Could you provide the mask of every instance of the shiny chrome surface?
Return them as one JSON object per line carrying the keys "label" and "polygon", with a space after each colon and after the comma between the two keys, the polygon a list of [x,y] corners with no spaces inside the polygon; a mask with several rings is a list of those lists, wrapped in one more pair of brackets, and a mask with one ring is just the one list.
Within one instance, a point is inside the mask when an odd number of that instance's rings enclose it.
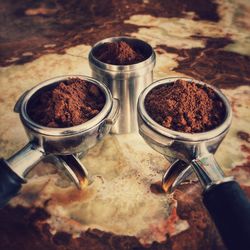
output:
{"label": "shiny chrome surface", "polygon": [[[118,112],[118,105],[117,100],[112,99],[111,93],[105,85],[94,79],[89,77],[78,75],[70,75],[68,76],[56,77],[39,84],[33,88],[22,98],[22,102],[19,106],[19,112],[21,120],[31,141],[34,141],[43,147],[46,154],[56,154],[65,155],[87,151],[88,149],[92,147],[106,135],[117,118]],[[103,108],[99,114],[90,120],[82,124],[67,128],[51,128],[40,125],[31,120],[27,112],[27,105],[32,96],[39,91],[58,84],[62,81],[73,77],[77,77],[90,82],[98,86],[103,92],[105,94],[106,102]]]}
{"label": "shiny chrome surface", "polygon": [[45,157],[45,153],[43,148],[35,143],[30,142],[26,145],[20,150],[10,157],[7,161],[9,165],[10,165],[12,169],[19,177],[24,178],[32,168],[32,167],[40,161]]}
{"label": "shiny chrome surface", "polygon": [[[151,46],[145,42],[141,40],[133,38],[125,37],[114,37],[105,39],[95,44],[89,54],[89,63],[92,70],[92,76],[97,79],[106,84],[110,90],[114,98],[120,99],[120,116],[116,124],[113,126],[112,131],[114,133],[128,133],[137,131],[137,112],[136,108],[138,97],[142,90],[149,84],[153,81],[153,70],[155,63],[155,53]],[[115,42],[118,41],[126,41],[137,46],[141,48],[147,56],[147,59],[139,63],[130,65],[113,65],[104,63],[100,61],[95,57],[95,53],[96,49],[104,43],[111,42]]]}
{"label": "shiny chrome surface", "polygon": [[[171,77],[162,79],[153,83],[149,86],[140,94],[138,104],[138,111],[140,115],[146,124],[151,128],[156,131],[160,134],[165,136],[169,138],[180,140],[194,142],[211,140],[209,139],[216,137],[226,131],[230,126],[232,118],[232,113],[230,105],[228,100],[225,96],[220,90],[213,86],[205,83],[201,81],[195,80],[191,78],[181,77]],[[199,85],[205,85],[214,90],[221,99],[225,105],[226,109],[226,116],[224,122],[219,126],[212,130],[206,132],[200,133],[188,133],[180,132],[168,129],[155,122],[148,114],[145,109],[144,100],[148,93],[154,88],[161,85],[170,84],[174,83],[177,79],[181,79],[189,82],[193,82]]]}
{"label": "shiny chrome surface", "polygon": [[[202,183],[208,186],[214,183],[218,180],[222,180],[224,177],[222,172],[216,163],[215,159],[212,161],[213,156],[221,142],[227,133],[231,124],[232,118],[232,113],[230,105],[226,97],[222,93],[222,92],[213,86],[200,81],[194,80],[190,78],[178,77],[171,77],[154,82],[143,91],[139,97],[138,104],[138,120],[139,132],[144,139],[151,147],[171,160],[176,159],[185,162],[187,167],[191,164],[193,169],[196,167],[201,169],[201,165],[197,164],[195,160],[202,159],[209,155],[210,163],[206,165],[210,165],[209,171],[204,171],[201,173],[206,173],[211,182],[210,184],[204,180]],[[178,79],[181,79],[201,85],[205,85],[213,89],[221,99],[225,105],[226,109],[226,114],[224,122],[219,126],[212,130],[201,133],[187,133],[179,132],[165,128],[157,123],[147,114],[144,103],[147,94],[154,88],[160,85],[171,84]],[[176,161],[171,165],[169,170],[165,174],[163,178],[163,188],[165,184],[165,191],[171,191],[189,175],[191,175],[190,166],[188,170],[183,169],[183,165]],[[197,169],[196,173],[200,180],[202,180],[206,177],[199,177],[200,172]]]}
{"label": "shiny chrome surface", "polygon": [[[98,81],[90,77],[79,75],[67,75],[65,76],[61,76],[50,79],[41,83],[37,85],[27,92],[25,96],[21,96],[22,100],[20,104],[20,111],[19,113],[23,123],[25,126],[39,133],[50,136],[59,136],[66,135],[68,136],[81,133],[82,131],[86,131],[98,124],[105,118],[110,111],[112,106],[112,98],[109,90],[105,86],[105,85]],[[28,103],[33,95],[35,95],[38,91],[45,90],[50,87],[58,85],[61,82],[66,80],[70,78],[76,78],[76,77],[86,81],[88,81],[96,85],[105,94],[106,102],[101,112],[90,120],[82,124],[75,126],[67,128],[51,128],[43,126],[32,121],[29,116],[27,112],[27,107]]]}
{"label": "shiny chrome surface", "polygon": [[78,189],[82,189],[88,185],[88,172],[86,168],[85,167],[76,156],[72,155],[60,155],[62,156],[57,156],[58,159],[61,163],[66,171],[66,172],[68,175],[78,188]]}
{"label": "shiny chrome surface", "polygon": [[232,181],[235,178],[231,177],[225,177],[223,172],[216,161],[213,155],[212,154],[208,154],[208,155],[203,156],[193,160],[191,162],[193,169],[198,177],[202,185],[206,190],[210,188],[211,186],[224,182]]}
{"label": "shiny chrome surface", "polygon": [[186,180],[189,176],[193,174],[194,170],[193,172],[192,166],[185,162],[180,160],[174,160],[176,161],[172,163],[163,176],[162,183],[162,187],[164,191],[168,193],[172,193],[175,189],[175,188],[179,186],[183,180]]}
{"label": "shiny chrome surface", "polygon": [[[117,120],[119,112],[119,100],[113,99],[110,92],[106,86],[100,82],[92,78],[80,75],[67,75],[54,78],[51,79],[39,84],[21,96],[17,102],[14,109],[18,113],[29,138],[30,138],[30,142],[22,149],[8,159],[8,162],[14,172],[16,172],[20,177],[25,178],[26,174],[30,171],[32,167],[45,157],[51,155],[56,155],[60,159],[67,171],[78,187],[81,187],[86,182],[87,170],[76,157],[71,154],[85,153],[92,147],[98,143],[107,134],[108,134],[112,126]],[[98,86],[104,94],[106,99],[105,104],[100,113],[90,120],[80,125],[67,128],[52,128],[41,126],[30,119],[27,111],[27,107],[30,100],[38,91],[44,90],[61,82],[73,77],[77,77],[90,82]]]}

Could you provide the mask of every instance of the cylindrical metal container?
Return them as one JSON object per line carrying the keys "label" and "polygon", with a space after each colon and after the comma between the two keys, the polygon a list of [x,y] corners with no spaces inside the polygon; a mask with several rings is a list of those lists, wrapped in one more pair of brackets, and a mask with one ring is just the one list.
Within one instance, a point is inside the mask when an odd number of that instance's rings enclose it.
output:
{"label": "cylindrical metal container", "polygon": [[[156,57],[153,48],[147,43],[138,39],[126,37],[114,37],[105,39],[95,44],[89,54],[89,63],[92,70],[92,76],[107,85],[111,92],[113,97],[120,100],[120,115],[116,123],[111,130],[114,133],[118,134],[135,132],[138,128],[137,123],[137,104],[138,96],[145,87],[153,81],[153,70],[155,63],[155,59]],[[113,65],[102,62],[95,57],[95,53],[104,43],[117,42],[119,41],[124,41],[139,49],[143,53],[146,58],[144,61],[135,64],[127,65]]]}

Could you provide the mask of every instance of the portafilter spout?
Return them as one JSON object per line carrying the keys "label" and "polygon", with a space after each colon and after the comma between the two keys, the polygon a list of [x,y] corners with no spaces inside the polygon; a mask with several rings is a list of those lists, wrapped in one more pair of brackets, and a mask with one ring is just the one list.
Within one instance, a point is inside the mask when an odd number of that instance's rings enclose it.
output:
{"label": "portafilter spout", "polygon": [[[30,142],[4,162],[12,168],[10,169],[14,172],[25,182],[25,178],[30,171],[33,167],[35,165],[43,159],[48,156],[42,147],[34,143]],[[88,181],[88,171],[80,161],[75,155],[58,155],[54,156],[61,164],[69,177],[75,184],[80,190],[87,185]]]}
{"label": "portafilter spout", "polygon": [[162,187],[164,191],[168,193],[172,193],[179,185],[194,173],[195,173],[204,189],[208,188],[215,183],[231,181],[234,177],[226,177],[216,161],[213,155],[209,153],[204,154],[196,159],[192,160],[190,164],[185,162],[181,160],[177,160],[172,163],[163,176],[162,183]]}
{"label": "portafilter spout", "polygon": [[[226,97],[216,87],[192,79],[175,77],[177,78],[168,78],[157,81],[148,86],[141,94],[138,101],[138,118],[139,132],[144,139],[152,148],[171,160],[172,164],[163,177],[163,189],[168,192],[172,192],[179,184],[194,172],[198,178],[203,188],[203,202],[215,223],[222,237],[226,246],[230,249],[250,249],[250,202],[237,182],[233,180],[233,177],[226,177],[214,158],[214,154],[227,133],[231,124],[232,118],[232,111],[229,103]],[[196,83],[198,85],[205,85],[214,91],[225,105],[226,112],[224,120],[219,126],[206,132],[198,133],[184,133],[168,129],[155,122],[148,114],[145,107],[145,99],[147,95],[152,89],[162,85],[172,84],[178,79]]]}
{"label": "portafilter spout", "polygon": [[192,175],[194,171],[193,172],[192,166],[185,162],[181,160],[175,160],[168,168],[163,176],[162,181],[162,186],[163,190],[167,193],[171,193],[184,181],[190,176]]}

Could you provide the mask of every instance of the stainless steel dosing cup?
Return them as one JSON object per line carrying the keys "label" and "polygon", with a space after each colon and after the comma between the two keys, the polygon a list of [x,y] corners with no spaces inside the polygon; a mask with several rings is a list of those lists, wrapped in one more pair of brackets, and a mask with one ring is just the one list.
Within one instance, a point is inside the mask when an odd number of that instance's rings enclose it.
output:
{"label": "stainless steel dosing cup", "polygon": [[[120,134],[125,133],[129,133],[137,131],[137,114],[136,107],[139,94],[145,87],[153,81],[153,70],[155,63],[155,53],[152,47],[147,43],[138,39],[127,37],[114,37],[102,40],[94,45],[89,54],[89,63],[92,70],[92,76],[97,79],[106,84],[110,90],[114,98],[119,99],[121,108],[118,120],[111,130],[114,133]],[[105,63],[98,60],[95,55],[98,49],[105,43],[117,42],[119,41],[124,41],[136,48],[140,50],[140,51],[146,58],[145,60],[139,63],[128,65],[114,65]]]}
{"label": "stainless steel dosing cup", "polygon": [[[113,98],[108,88],[102,83],[90,77],[79,75],[68,75],[54,78],[53,78],[39,84],[26,92],[20,97],[15,106],[14,110],[19,113],[23,125],[30,140],[30,142],[19,151],[7,160],[0,159],[0,207],[5,205],[21,188],[21,184],[25,182],[25,177],[32,167],[47,156],[54,156],[61,162],[69,176],[74,182],[80,188],[86,184],[87,176],[87,170],[78,159],[75,155],[79,153],[84,154],[92,147],[102,140],[104,136],[108,134],[112,126],[117,120],[119,112],[119,101]],[[94,117],[85,123],[75,126],[64,128],[54,128],[46,127],[36,123],[29,117],[28,110],[28,106],[32,99],[36,97],[36,94],[54,87],[60,83],[72,78],[79,78],[95,85],[101,90],[105,97],[105,104],[101,111]]]}
{"label": "stainless steel dosing cup", "polygon": [[[238,184],[232,177],[225,177],[223,172],[217,163],[213,155],[228,131],[232,120],[232,111],[229,102],[222,92],[215,87],[193,79],[187,78],[172,77],[160,80],[153,83],[144,90],[141,94],[138,101],[138,120],[139,132],[144,139],[152,148],[165,156],[172,164],[163,177],[163,189],[167,192],[171,192],[184,180],[192,173],[195,172],[204,189],[203,196],[203,201],[215,223],[225,243],[229,249],[249,249],[250,245],[250,203]],[[224,121],[217,127],[209,131],[200,133],[188,133],[180,132],[165,128],[153,120],[146,111],[145,104],[145,98],[152,89],[162,85],[171,85],[178,79],[196,83],[198,85],[205,85],[213,90],[218,96],[224,104],[226,111]]]}

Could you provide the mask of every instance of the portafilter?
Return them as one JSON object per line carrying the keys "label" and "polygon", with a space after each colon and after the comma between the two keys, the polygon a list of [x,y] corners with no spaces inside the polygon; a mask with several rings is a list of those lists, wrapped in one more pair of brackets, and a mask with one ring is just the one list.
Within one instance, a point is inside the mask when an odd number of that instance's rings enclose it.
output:
{"label": "portafilter", "polygon": [[[250,203],[237,182],[231,177],[226,177],[213,156],[218,147],[227,133],[230,127],[232,119],[232,111],[229,102],[222,92],[215,87],[200,81],[195,80],[188,78],[171,77],[157,81],[148,86],[140,95],[138,102],[138,120],[139,132],[149,146],[166,157],[172,163],[163,177],[162,187],[167,192],[171,192],[184,180],[192,173],[195,172],[203,188],[203,202],[215,223],[226,245],[230,249],[250,249]],[[171,85],[178,79],[196,83],[198,85],[205,85],[213,90],[219,97],[224,104],[226,109],[225,119],[220,126],[206,132],[196,133],[189,133],[179,132],[163,127],[152,119],[147,112],[145,106],[145,98],[151,90],[161,85]]]}
{"label": "portafilter", "polygon": [[[25,178],[31,169],[41,160],[49,156],[53,156],[57,158],[56,162],[61,162],[68,175],[74,181],[78,188],[84,187],[87,183],[87,170],[80,161],[77,156],[79,154],[83,155],[92,147],[102,140],[104,136],[108,134],[112,126],[116,122],[119,112],[119,102],[111,96],[110,92],[106,85],[90,77],[79,75],[67,75],[50,79],[39,84],[26,92],[20,97],[15,106],[14,111],[19,113],[20,119],[30,140],[27,145],[8,159],[0,159],[0,207],[2,207],[13,197],[18,193],[22,185],[26,182]],[[42,126],[31,119],[28,112],[28,107],[29,103],[33,97],[35,98],[37,94],[47,90],[53,88],[62,82],[72,78],[79,78],[95,85],[101,90],[105,97],[105,103],[101,111],[94,117],[86,122],[76,126],[61,128],[54,128]]]}

